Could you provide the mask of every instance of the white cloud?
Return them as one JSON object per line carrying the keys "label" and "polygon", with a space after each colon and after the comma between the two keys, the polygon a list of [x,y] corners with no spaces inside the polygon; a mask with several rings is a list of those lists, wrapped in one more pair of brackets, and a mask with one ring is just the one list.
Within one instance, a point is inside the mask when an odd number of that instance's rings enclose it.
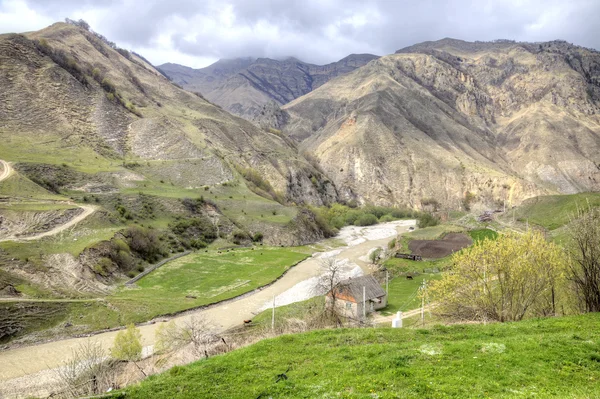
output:
{"label": "white cloud", "polygon": [[0,0],[0,32],[35,30],[67,17],[85,19],[93,28],[121,46],[133,49],[155,63],[174,62],[199,67],[218,59],[249,56],[279,58],[294,56],[308,62],[323,63],[335,61],[351,53],[385,54],[415,43],[447,37],[469,40],[515,39],[521,41],[540,41],[562,39],[589,47],[600,48],[600,1],[596,0],[463,0],[324,0],[123,0]]}
{"label": "white cloud", "polygon": [[28,31],[39,30],[55,22],[52,17],[38,13],[37,11],[29,7],[24,1],[16,0],[6,0],[4,1],[0,1],[0,33],[19,33]]}

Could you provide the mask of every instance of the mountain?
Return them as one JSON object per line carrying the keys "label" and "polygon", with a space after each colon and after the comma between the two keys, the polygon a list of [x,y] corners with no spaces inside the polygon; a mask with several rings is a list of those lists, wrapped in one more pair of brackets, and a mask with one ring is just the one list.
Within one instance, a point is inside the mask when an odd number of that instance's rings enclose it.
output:
{"label": "mountain", "polygon": [[266,58],[241,58],[230,60],[221,60],[205,68],[195,69],[175,64],[164,64],[158,67],[162,71],[176,83],[188,90],[199,92],[210,101],[237,115],[251,120],[263,111],[263,106],[273,102],[279,105],[285,104],[319,87],[334,77],[348,73],[379,57],[369,54],[352,54],[336,62],[321,66],[305,63],[291,57],[284,60],[277,60]]}
{"label": "mountain", "polygon": [[333,180],[344,199],[383,204],[403,203],[418,206],[431,197],[453,208],[466,207],[473,201],[500,205],[506,200],[510,203],[541,193],[569,193],[600,190],[600,52],[559,41],[540,43],[519,43],[504,41],[471,43],[453,39],[444,39],[412,46],[374,61],[357,70],[332,80],[313,91],[283,106],[281,119],[286,121],[284,131],[300,143],[300,148],[316,157],[327,175]]}
{"label": "mountain", "polygon": [[295,143],[280,134],[267,132],[194,94],[177,87],[140,56],[119,48],[100,35],[72,24],[58,23],[35,33],[0,35],[0,160],[0,204],[0,289],[30,282],[34,290],[62,294],[104,292],[119,278],[143,270],[144,266],[192,247],[202,247],[218,238],[239,244],[261,239],[267,244],[286,245],[309,243],[324,237],[311,212],[293,204],[322,205],[337,201],[337,193],[330,180],[299,154]]}

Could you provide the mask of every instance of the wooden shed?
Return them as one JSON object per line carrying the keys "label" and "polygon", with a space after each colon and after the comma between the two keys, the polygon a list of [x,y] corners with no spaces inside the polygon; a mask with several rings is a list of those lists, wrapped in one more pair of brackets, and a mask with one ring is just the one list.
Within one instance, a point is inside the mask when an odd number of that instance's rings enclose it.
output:
{"label": "wooden shed", "polygon": [[[364,276],[352,278],[340,282],[335,289],[335,306],[339,314],[346,317],[357,319],[363,318],[363,299],[366,306],[366,314],[383,308],[387,306],[387,294],[377,281],[371,274]],[[330,306],[333,301],[333,296],[331,290],[326,297],[327,304]]]}

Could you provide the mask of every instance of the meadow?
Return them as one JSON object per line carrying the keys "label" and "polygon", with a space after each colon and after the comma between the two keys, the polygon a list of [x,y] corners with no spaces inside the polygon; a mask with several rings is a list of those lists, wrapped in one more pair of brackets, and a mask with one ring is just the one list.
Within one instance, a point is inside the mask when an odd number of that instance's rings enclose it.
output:
{"label": "meadow", "polygon": [[186,367],[175,367],[160,375],[153,376],[117,395],[123,398],[282,398],[338,397],[347,398],[596,398],[600,388],[600,314],[589,315],[529,320],[525,322],[482,325],[435,326],[429,329],[398,329],[384,328],[323,330],[269,339],[236,351],[197,362]]}

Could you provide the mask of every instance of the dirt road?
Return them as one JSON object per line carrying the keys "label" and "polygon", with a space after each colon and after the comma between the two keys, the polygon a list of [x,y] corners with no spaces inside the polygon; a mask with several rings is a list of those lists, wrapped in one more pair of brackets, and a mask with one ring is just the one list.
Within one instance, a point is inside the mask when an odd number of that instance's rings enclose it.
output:
{"label": "dirt road", "polygon": [[[48,231],[31,236],[22,238],[7,238],[0,240],[0,241],[28,241],[37,240],[49,236],[55,235],[77,224],[89,216],[96,211],[95,207],[87,205],[76,205],[83,210],[83,212],[67,222]],[[3,160],[0,160],[0,164],[2,165],[2,171],[0,174],[0,182],[6,179],[12,174],[13,170],[9,163]]]}
{"label": "dirt road", "polygon": [[36,240],[40,239],[44,237],[55,235],[75,225],[83,220],[89,216],[96,211],[95,207],[88,205],[76,205],[80,208],[84,210],[84,211],[67,222],[61,225],[59,225],[48,231],[31,236],[22,238],[14,239],[20,241],[29,241]]}
{"label": "dirt road", "polygon": [[32,241],[40,239],[46,237],[55,235],[77,224],[95,212],[96,210],[95,206],[85,205],[75,205],[84,210],[83,212],[71,219],[65,223],[56,226],[50,230],[30,236],[26,237],[11,237],[0,239],[0,242],[7,241]]}
{"label": "dirt road", "polygon": [[2,165],[2,171],[0,174],[0,181],[2,181],[9,177],[11,175],[12,171],[12,169],[9,163],[3,160],[0,160],[0,164]]}
{"label": "dirt road", "polygon": [[[288,291],[299,284],[321,274],[319,258],[320,254],[316,254],[288,271],[283,277],[270,286],[237,300],[216,305],[210,308],[189,313],[174,318],[178,322],[187,320],[196,315],[210,321],[215,328],[221,331],[239,325],[246,319],[250,319],[262,309],[272,298]],[[28,375],[30,380],[36,381],[35,373],[43,374],[45,370],[59,367],[69,356],[72,350],[89,338],[74,338],[0,352],[0,391],[3,382]],[[362,228],[352,227],[342,229],[340,236],[348,245],[331,252],[340,260],[346,260],[368,271],[368,263],[363,260],[370,250],[376,247],[385,246],[396,234],[408,231],[408,227],[415,225],[415,220],[394,222]],[[150,350],[154,342],[155,331],[161,323],[139,326],[146,351]],[[92,336],[92,340],[99,343],[107,349],[111,347],[117,332],[107,332]]]}

